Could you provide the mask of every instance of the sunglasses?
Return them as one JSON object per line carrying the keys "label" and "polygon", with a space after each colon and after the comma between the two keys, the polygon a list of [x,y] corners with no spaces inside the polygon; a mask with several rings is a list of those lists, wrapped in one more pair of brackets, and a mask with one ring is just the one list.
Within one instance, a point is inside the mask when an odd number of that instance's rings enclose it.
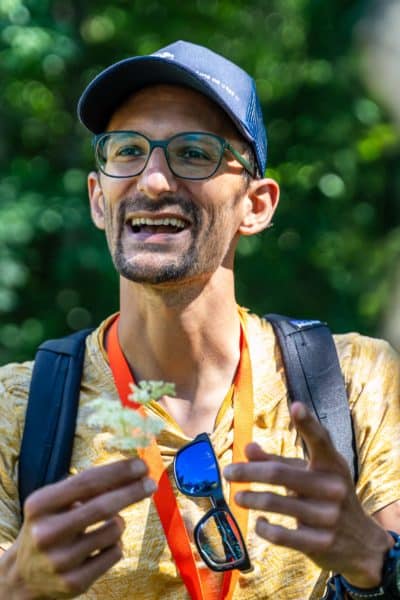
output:
{"label": "sunglasses", "polygon": [[195,542],[200,555],[205,563],[211,570],[220,572],[236,569],[249,572],[252,568],[244,540],[238,525],[224,498],[220,472],[216,456],[209,437],[206,433],[202,433],[191,442],[178,450],[174,460],[174,476],[178,490],[185,495],[193,497],[209,497],[213,506],[200,520],[196,525],[194,531]]}

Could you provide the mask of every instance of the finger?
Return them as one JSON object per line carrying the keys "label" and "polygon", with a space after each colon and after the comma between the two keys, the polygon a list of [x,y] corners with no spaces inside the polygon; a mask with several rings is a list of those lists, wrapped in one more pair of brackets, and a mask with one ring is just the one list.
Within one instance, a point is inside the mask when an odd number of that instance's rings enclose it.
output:
{"label": "finger", "polygon": [[291,417],[296,428],[305,443],[310,461],[311,468],[324,471],[334,471],[342,473],[345,462],[337,451],[332,441],[328,432],[302,403],[296,401],[291,408]]}
{"label": "finger", "polygon": [[268,492],[258,492],[247,491],[243,492],[238,492],[235,496],[235,500],[241,507],[290,516],[294,518],[303,525],[314,527],[334,527],[338,520],[340,515],[339,505],[335,502],[321,501],[300,498],[292,496],[285,496]]}
{"label": "finger", "polygon": [[84,532],[90,526],[111,519],[124,508],[149,496],[155,491],[155,485],[153,480],[146,478],[131,484],[105,493],[84,503],[65,513],[49,515],[32,525],[32,536],[38,548],[44,550],[66,539],[73,539]]}
{"label": "finger", "polygon": [[247,482],[249,483],[254,482],[282,486],[303,497],[330,500],[341,499],[346,490],[345,484],[339,475],[331,473],[316,472],[280,461],[265,461],[263,462],[234,463],[225,467],[224,472],[225,478],[230,481]]}
{"label": "finger", "polygon": [[24,513],[27,520],[44,514],[53,513],[70,506],[75,502],[87,500],[111,489],[126,485],[143,477],[148,471],[146,464],[139,458],[118,461],[99,467],[95,467],[61,481],[44,487],[29,496],[24,505]]}
{"label": "finger", "polygon": [[107,571],[123,557],[121,544],[115,544],[96,555],[87,559],[83,565],[67,573],[63,574],[63,578],[66,588],[72,597],[82,594],[91,586],[91,584]]}
{"label": "finger", "polygon": [[298,529],[290,529],[277,525],[273,525],[263,517],[259,517],[256,523],[256,533],[261,537],[276,545],[294,549],[299,551],[307,555],[323,553],[329,550],[334,540],[334,531],[327,529],[317,529],[306,527],[302,527]]}
{"label": "finger", "polygon": [[54,570],[58,573],[69,571],[79,566],[95,552],[99,552],[118,543],[124,530],[125,526],[124,520],[119,515],[113,519],[109,520],[99,527],[79,537],[76,541],[50,551],[48,557],[53,566]]}
{"label": "finger", "polygon": [[305,468],[307,467],[307,462],[303,459],[290,457],[286,457],[268,453],[264,452],[260,446],[257,443],[253,442],[246,446],[245,451],[247,457],[249,461],[272,461],[281,462],[285,464],[293,465]]}

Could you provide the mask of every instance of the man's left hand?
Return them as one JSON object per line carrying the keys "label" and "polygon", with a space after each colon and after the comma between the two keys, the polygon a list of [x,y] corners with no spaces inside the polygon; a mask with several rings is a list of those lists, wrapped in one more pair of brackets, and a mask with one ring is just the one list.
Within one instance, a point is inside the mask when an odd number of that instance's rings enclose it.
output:
{"label": "man's left hand", "polygon": [[380,584],[384,556],[393,543],[393,539],[373,518],[366,514],[356,495],[354,485],[346,461],[335,448],[327,431],[311,414],[304,405],[297,402],[291,406],[291,417],[296,428],[305,443],[309,458],[305,460],[281,457],[265,453],[256,443],[247,445],[246,454],[249,462],[232,464],[225,468],[224,475],[230,481],[262,483],[285,487],[288,493],[284,495],[267,491],[241,491],[236,494],[235,500],[242,507],[290,516],[296,520],[297,527],[292,529],[272,524],[264,517],[258,517],[255,532],[272,543],[297,550],[305,554],[323,569],[341,574],[355,587],[372,588]]}

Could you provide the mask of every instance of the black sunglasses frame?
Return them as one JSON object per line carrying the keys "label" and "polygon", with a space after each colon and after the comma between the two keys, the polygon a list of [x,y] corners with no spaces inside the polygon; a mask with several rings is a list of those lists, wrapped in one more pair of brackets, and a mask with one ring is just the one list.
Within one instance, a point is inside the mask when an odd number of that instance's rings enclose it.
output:
{"label": "black sunglasses frame", "polygon": [[[174,477],[178,490],[185,495],[195,497],[209,497],[213,506],[199,521],[194,528],[194,539],[198,550],[203,560],[210,569],[217,572],[222,572],[237,569],[244,572],[252,571],[252,567],[244,539],[236,520],[229,507],[224,497],[223,493],[221,475],[217,458],[209,436],[206,432],[197,436],[190,442],[178,450],[175,456],[173,465],[174,473]],[[177,459],[186,449],[199,443],[200,442],[207,442],[213,457],[218,477],[218,488],[207,493],[201,493],[185,491],[180,484],[176,466]],[[215,519],[218,529],[222,528],[226,532],[240,542],[243,549],[243,555],[240,559],[227,563],[221,565],[212,561],[202,546],[200,538],[200,531],[203,524],[211,518]],[[235,533],[227,522],[223,523],[221,521],[220,511],[226,513],[233,522],[241,540],[238,540]],[[224,543],[223,535],[221,531],[220,532]]]}
{"label": "black sunglasses frame", "polygon": [[[228,142],[223,138],[215,134],[207,132],[182,132],[164,140],[152,140],[140,132],[128,130],[116,130],[97,134],[93,137],[92,144],[94,148],[96,164],[100,171],[106,176],[118,179],[124,179],[139,176],[145,169],[152,153],[154,149],[158,147],[162,148],[169,168],[174,175],[180,179],[197,180],[203,180],[211,178],[218,170],[221,164],[224,153],[227,149],[252,177],[256,176],[255,169],[248,160],[244,157]],[[198,134],[210,136],[219,141],[221,148],[219,160],[211,174],[204,177],[190,177],[178,175],[171,166],[168,155],[168,144],[177,137],[188,135]],[[98,148],[100,143],[106,136],[115,133],[128,133],[140,135],[149,143],[149,153],[143,166],[138,172],[133,175],[110,175],[104,170],[98,157]]]}

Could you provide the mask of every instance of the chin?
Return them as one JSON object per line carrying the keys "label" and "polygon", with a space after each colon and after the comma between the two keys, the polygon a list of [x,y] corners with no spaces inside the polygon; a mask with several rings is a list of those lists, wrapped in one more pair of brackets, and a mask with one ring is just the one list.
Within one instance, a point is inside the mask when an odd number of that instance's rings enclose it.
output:
{"label": "chin", "polygon": [[154,265],[141,265],[124,260],[119,260],[116,257],[115,264],[116,269],[121,276],[130,281],[137,283],[155,285],[165,283],[170,283],[184,280],[193,275],[192,264],[186,264],[186,261],[180,264],[174,263]]}

